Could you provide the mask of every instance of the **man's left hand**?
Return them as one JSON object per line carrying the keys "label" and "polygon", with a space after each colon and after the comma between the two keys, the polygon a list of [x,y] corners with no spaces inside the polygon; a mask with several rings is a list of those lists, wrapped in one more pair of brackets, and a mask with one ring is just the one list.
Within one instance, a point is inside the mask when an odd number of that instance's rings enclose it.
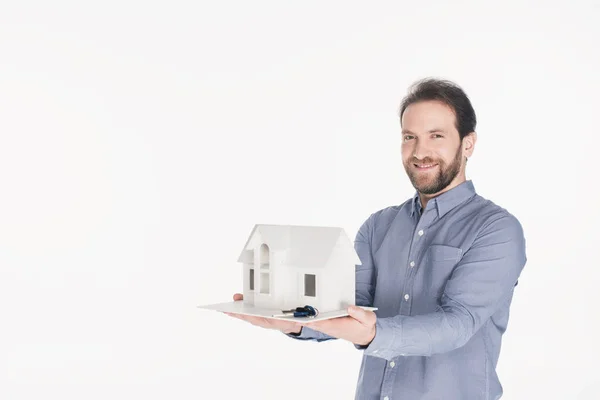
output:
{"label": "man's left hand", "polygon": [[333,337],[347,340],[354,344],[366,346],[371,343],[376,333],[376,322],[377,318],[375,312],[351,305],[348,309],[349,316],[330,319],[306,324],[306,326],[326,334]]}

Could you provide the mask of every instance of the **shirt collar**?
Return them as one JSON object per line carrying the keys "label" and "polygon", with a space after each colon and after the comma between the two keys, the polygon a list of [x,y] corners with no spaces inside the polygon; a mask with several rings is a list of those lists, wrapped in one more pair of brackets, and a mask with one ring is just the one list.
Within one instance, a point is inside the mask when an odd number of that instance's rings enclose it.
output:
{"label": "shirt collar", "polygon": [[422,210],[421,211],[422,207],[421,205],[419,196],[418,191],[414,194],[412,201],[411,216],[414,216],[415,214],[420,215]]}
{"label": "shirt collar", "polygon": [[[466,181],[434,198],[429,201],[428,206],[431,202],[437,210],[439,219],[451,210],[460,204],[469,199],[476,193],[474,186],[471,180],[466,180]],[[416,213],[421,214],[421,204],[418,192],[416,192],[412,200],[411,216]]]}

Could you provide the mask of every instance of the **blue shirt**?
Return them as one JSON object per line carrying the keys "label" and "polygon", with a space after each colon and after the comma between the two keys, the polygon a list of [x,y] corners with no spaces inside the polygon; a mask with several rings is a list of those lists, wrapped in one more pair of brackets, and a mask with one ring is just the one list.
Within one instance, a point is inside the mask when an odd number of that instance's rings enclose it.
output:
{"label": "blue shirt", "polygon": [[[356,265],[356,304],[377,307],[376,336],[368,346],[354,346],[364,352],[356,392],[356,399],[449,400],[497,400],[504,393],[496,371],[501,345],[501,338],[507,327],[513,292],[526,261],[525,240],[522,227],[518,220],[506,210],[476,194],[472,181],[466,181],[429,201],[422,211],[418,194],[401,205],[388,207],[371,214],[356,234],[355,248],[363,265]],[[322,341],[334,338],[304,326],[299,336],[289,335],[298,339]]]}

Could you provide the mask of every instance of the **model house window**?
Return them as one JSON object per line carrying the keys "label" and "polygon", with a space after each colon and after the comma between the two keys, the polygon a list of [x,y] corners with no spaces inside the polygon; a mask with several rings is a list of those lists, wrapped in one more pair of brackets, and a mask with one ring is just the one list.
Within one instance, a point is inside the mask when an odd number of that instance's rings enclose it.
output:
{"label": "model house window", "polygon": [[249,286],[250,290],[254,291],[254,269],[250,269],[249,272]]}
{"label": "model house window", "polygon": [[267,244],[263,243],[260,247],[259,257],[260,271],[260,294],[270,294],[270,252],[269,248]]}
{"label": "model house window", "polygon": [[304,277],[304,295],[307,296],[312,297],[316,297],[316,276],[312,274],[305,274]]}
{"label": "model house window", "polygon": [[265,294],[269,294],[270,289],[269,284],[269,273],[262,273],[261,271],[260,277],[261,275],[260,289],[260,293]]}

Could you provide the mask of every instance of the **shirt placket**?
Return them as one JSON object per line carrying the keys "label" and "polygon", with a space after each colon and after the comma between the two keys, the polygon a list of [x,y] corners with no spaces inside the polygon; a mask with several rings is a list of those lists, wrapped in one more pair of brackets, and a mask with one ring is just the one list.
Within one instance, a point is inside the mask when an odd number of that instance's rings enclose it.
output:
{"label": "shirt placket", "polygon": [[[417,257],[422,251],[425,242],[425,238],[429,227],[435,217],[435,210],[430,208],[423,213],[416,225],[412,239],[409,251],[407,264],[405,268],[405,280],[399,313],[402,315],[410,315],[410,311],[412,302],[412,293],[415,274],[418,267],[416,263]],[[392,400],[393,385],[395,380],[394,377],[397,367],[398,360],[395,358],[388,361],[384,372],[384,376],[382,384],[381,397],[382,400]],[[402,353],[400,356],[404,356]]]}
{"label": "shirt placket", "polygon": [[412,300],[415,274],[419,266],[417,264],[418,255],[422,253],[428,229],[435,217],[435,209],[432,207],[425,210],[423,214],[418,221],[414,231],[405,268],[405,277],[401,303],[399,313],[402,315],[410,315]]}

